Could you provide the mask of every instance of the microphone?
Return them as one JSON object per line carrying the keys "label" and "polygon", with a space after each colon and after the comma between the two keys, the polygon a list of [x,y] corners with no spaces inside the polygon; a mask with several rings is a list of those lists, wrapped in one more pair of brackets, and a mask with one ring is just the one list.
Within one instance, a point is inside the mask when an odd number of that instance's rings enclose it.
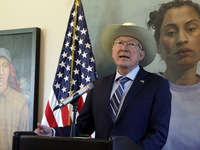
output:
{"label": "microphone", "polygon": [[76,92],[72,95],[65,99],[60,102],[62,103],[59,104],[53,109],[54,111],[58,109],[59,108],[63,107],[70,103],[72,104],[78,100],[80,96],[92,89],[94,88],[94,87],[93,83],[91,83],[87,85],[81,89]]}

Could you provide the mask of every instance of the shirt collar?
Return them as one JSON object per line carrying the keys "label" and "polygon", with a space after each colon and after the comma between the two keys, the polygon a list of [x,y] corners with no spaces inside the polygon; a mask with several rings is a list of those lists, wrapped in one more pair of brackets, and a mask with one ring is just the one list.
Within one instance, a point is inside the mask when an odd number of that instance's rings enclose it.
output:
{"label": "shirt collar", "polygon": [[[130,72],[125,76],[129,78],[129,79],[133,81],[135,78],[137,74],[140,69],[139,65]],[[117,70],[116,71],[115,82],[116,80],[117,79],[122,76]]]}

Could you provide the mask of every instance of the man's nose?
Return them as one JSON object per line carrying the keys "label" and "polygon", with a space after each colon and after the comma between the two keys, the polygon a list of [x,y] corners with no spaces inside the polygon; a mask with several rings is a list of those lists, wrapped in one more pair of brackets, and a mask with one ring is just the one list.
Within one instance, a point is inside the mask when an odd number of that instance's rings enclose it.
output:
{"label": "man's nose", "polygon": [[124,42],[123,47],[122,45],[122,50],[128,50],[129,46],[127,42]]}

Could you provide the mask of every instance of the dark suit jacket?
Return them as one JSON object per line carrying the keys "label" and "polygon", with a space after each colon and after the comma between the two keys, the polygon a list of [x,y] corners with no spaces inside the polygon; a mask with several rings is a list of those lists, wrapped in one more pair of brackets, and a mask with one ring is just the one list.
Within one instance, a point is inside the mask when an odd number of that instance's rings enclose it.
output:
{"label": "dark suit jacket", "polygon": [[[169,90],[169,84],[167,80],[155,74],[150,73],[145,71],[141,66],[140,69],[130,89],[127,94],[125,99],[121,110],[116,123],[113,123],[110,114],[110,106],[109,108],[110,95],[112,88],[115,75],[116,74],[112,74],[94,82],[94,87],[88,94],[85,103],[77,120],[76,132],[77,136],[79,133],[90,134],[95,130],[95,137],[98,138],[108,139],[111,135],[122,136],[127,136],[139,146],[143,149],[156,150],[160,150],[164,145],[166,141],[168,133],[170,115],[171,113],[171,94]],[[61,128],[61,132],[65,135],[69,136],[69,127]],[[55,135],[60,135],[57,131]]]}

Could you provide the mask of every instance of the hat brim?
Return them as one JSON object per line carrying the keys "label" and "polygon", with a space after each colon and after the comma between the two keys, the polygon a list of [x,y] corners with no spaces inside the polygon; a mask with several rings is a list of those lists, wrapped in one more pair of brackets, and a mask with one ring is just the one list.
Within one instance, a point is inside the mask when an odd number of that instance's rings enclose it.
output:
{"label": "hat brim", "polygon": [[139,63],[140,66],[144,67],[150,64],[154,59],[156,55],[157,48],[155,40],[152,34],[147,30],[143,28],[138,26],[128,25],[121,25],[115,24],[117,25],[111,25],[106,27],[103,32],[101,38],[101,44],[103,51],[106,55],[106,56],[112,60],[113,60],[112,55],[112,51],[113,43],[115,39],[121,36],[127,36],[135,38],[141,43],[143,50],[145,50],[145,56]]}

